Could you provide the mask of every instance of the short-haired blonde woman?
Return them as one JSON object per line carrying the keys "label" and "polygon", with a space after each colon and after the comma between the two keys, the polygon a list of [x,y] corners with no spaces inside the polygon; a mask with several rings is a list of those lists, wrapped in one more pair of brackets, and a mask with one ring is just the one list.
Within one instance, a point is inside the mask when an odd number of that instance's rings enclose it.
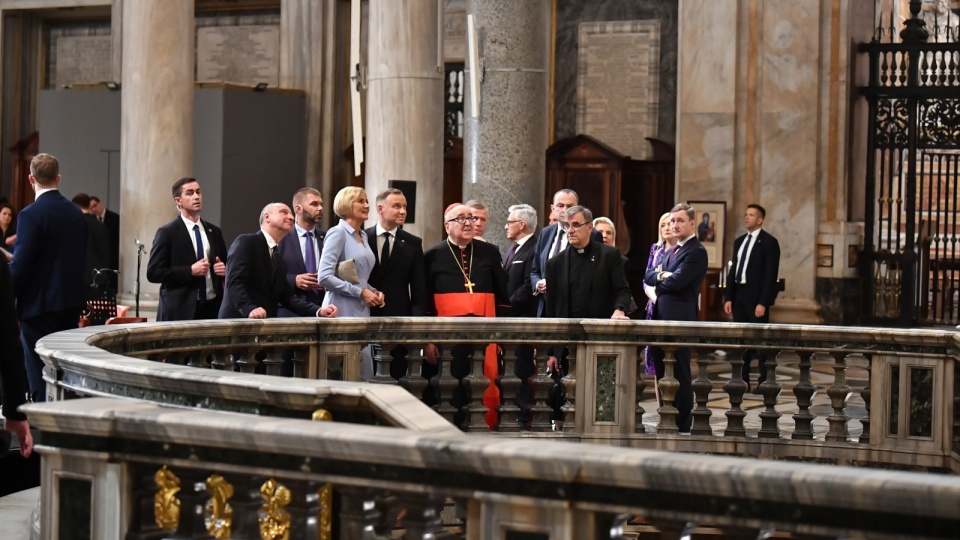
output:
{"label": "short-haired blonde woman", "polygon": [[612,221],[606,217],[598,217],[593,220],[593,227],[601,234],[604,245],[616,247],[616,228]]}
{"label": "short-haired blonde woman", "polygon": [[[338,224],[330,229],[325,236],[318,274],[318,280],[326,291],[322,306],[333,304],[338,307],[338,315],[350,317],[366,317],[370,315],[370,306],[385,306],[383,294],[369,287],[368,280],[375,264],[375,257],[368,244],[368,240],[363,226],[369,214],[370,205],[366,194],[362,188],[350,186],[343,189],[336,195],[333,205],[334,213],[341,218]],[[338,264],[353,260],[356,268],[358,283],[352,283],[337,276]]]}

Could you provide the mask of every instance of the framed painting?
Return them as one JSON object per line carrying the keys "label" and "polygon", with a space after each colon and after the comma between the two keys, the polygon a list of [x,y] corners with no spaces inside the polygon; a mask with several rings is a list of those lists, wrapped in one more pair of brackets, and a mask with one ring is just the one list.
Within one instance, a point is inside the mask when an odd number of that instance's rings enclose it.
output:
{"label": "framed painting", "polygon": [[695,233],[698,239],[704,246],[708,254],[708,269],[722,269],[724,265],[724,252],[726,209],[726,203],[718,201],[689,201],[695,212]]}

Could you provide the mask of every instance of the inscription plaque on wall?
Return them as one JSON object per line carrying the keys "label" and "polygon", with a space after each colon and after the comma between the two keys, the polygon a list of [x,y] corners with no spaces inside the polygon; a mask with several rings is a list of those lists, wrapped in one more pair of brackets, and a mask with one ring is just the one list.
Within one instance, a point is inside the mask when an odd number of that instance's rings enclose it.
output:
{"label": "inscription plaque on wall", "polygon": [[590,135],[619,151],[636,159],[646,159],[650,154],[649,144],[644,138],[657,136],[657,120],[659,104],[659,21],[653,20],[580,23],[579,28],[577,90],[577,132]]}
{"label": "inscription plaque on wall", "polygon": [[198,28],[197,33],[197,82],[225,82],[252,86],[261,83],[266,83],[272,87],[277,87],[279,80],[279,56],[280,30],[278,26],[222,26]]}
{"label": "inscription plaque on wall", "polygon": [[55,79],[52,86],[57,89],[66,85],[85,83],[95,83],[112,80],[111,47],[111,36],[60,36],[56,42],[56,64]]}

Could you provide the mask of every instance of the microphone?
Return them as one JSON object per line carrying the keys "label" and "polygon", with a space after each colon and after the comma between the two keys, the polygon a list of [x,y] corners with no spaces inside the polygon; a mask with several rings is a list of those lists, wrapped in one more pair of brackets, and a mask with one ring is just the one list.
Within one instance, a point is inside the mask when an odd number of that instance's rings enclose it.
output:
{"label": "microphone", "polygon": [[145,249],[145,245],[137,238],[135,238],[135,244],[137,248],[138,253],[144,253]]}

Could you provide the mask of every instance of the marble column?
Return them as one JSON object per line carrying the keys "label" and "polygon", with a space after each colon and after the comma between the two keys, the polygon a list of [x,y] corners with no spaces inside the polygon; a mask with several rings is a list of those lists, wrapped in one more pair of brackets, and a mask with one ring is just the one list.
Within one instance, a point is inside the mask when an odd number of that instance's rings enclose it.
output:
{"label": "marble column", "polygon": [[123,4],[124,0],[112,0],[111,7],[111,71],[112,75],[111,80],[117,82],[122,81],[122,66],[123,10]]}
{"label": "marble column", "polygon": [[768,210],[763,228],[778,238],[782,248],[780,276],[786,279],[786,291],[779,296],[771,315],[773,322],[820,323],[815,293],[817,258],[818,211],[824,203],[824,155],[832,146],[820,142],[829,131],[821,131],[821,118],[826,118],[821,93],[830,90],[821,75],[823,29],[821,20],[832,12],[821,5],[846,4],[846,0],[824,3],[818,0],[681,0],[678,90],[678,199],[727,201],[725,260],[731,260],[733,239],[744,232],[742,217],[745,206],[756,201]]}
{"label": "marble column", "polygon": [[281,35],[279,81],[281,88],[303,90],[306,96],[307,131],[306,144],[306,175],[304,185],[319,189],[326,200],[331,203],[335,194],[332,170],[333,164],[333,142],[336,123],[332,119],[334,114],[333,99],[335,92],[334,78],[336,39],[336,18],[337,6],[342,3],[335,0],[281,0]]}
{"label": "marble column", "polygon": [[391,180],[416,181],[416,214],[414,223],[407,222],[405,230],[423,238],[425,248],[442,240],[442,209],[444,71],[440,33],[442,3],[437,0],[369,0],[368,82],[366,100],[366,151],[365,188],[372,205],[378,192],[388,187]]}
{"label": "marble column", "polygon": [[[474,15],[482,68],[480,90],[480,115],[473,119],[465,112],[464,127],[463,198],[480,200],[490,208],[489,223],[485,239],[505,249],[509,243],[503,231],[509,205],[524,203],[539,208],[544,198],[545,170],[545,154],[548,138],[548,90],[549,86],[551,1],[545,0],[467,0],[467,15]],[[465,111],[470,111],[473,97],[465,80]]]}
{"label": "marble column", "polygon": [[[156,230],[176,215],[170,190],[175,180],[192,174],[194,86],[194,0],[138,0],[123,4],[123,24],[121,154],[121,187],[120,210],[123,221],[120,239],[120,302],[132,305],[137,269],[136,238],[150,249]],[[154,309],[159,286],[146,282],[145,271],[147,257],[145,253],[141,273],[141,309]]]}

